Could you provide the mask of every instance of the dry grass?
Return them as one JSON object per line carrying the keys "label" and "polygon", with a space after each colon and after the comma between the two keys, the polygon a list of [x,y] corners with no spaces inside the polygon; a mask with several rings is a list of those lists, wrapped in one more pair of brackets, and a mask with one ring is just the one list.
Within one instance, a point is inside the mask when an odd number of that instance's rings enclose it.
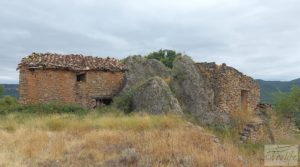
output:
{"label": "dry grass", "polygon": [[28,128],[33,129],[37,128],[40,129],[54,131],[71,130],[82,130],[84,131],[89,130],[100,129],[123,130],[143,130],[157,128],[176,128],[181,126],[186,123],[179,117],[172,115],[165,116],[161,116],[137,115],[139,114],[127,116],[123,115],[105,114],[104,115],[94,112],[88,114],[83,116],[71,114],[51,114],[43,115],[39,114],[35,115],[20,113],[13,113],[1,118],[0,124],[0,128],[9,131],[13,131],[19,128]]}
{"label": "dry grass", "polygon": [[256,115],[254,111],[248,110],[244,110],[246,111],[235,112],[231,113],[234,120],[235,121],[236,129],[241,130],[244,128],[247,123],[254,122],[261,122],[260,118]]}
{"label": "dry grass", "polygon": [[[143,115],[120,116],[108,115],[102,116],[96,113],[92,113],[85,116],[79,116],[67,114],[59,115],[33,115],[11,114],[1,118],[0,123],[0,167],[9,167],[28,166],[33,167],[72,166],[74,167],[81,166],[164,166],[168,167],[175,166],[195,166],[214,167],[221,164],[232,167],[239,167],[244,165],[246,158],[242,159],[239,155],[239,150],[232,144],[220,144],[213,142],[214,136],[198,127],[189,125],[180,117],[171,115],[165,116],[153,116]],[[259,162],[254,160],[248,159],[247,166],[259,166]]]}
{"label": "dry grass", "polygon": [[297,129],[294,124],[290,120],[282,118],[274,114],[275,115],[272,115],[271,127],[274,135],[275,141],[276,143],[281,144],[291,144],[300,145],[300,132],[297,132],[296,129]]}

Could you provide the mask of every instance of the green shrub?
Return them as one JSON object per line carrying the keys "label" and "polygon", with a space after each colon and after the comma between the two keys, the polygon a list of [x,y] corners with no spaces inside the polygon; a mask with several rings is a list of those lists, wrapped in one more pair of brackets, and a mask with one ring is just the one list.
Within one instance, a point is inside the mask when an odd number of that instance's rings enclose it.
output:
{"label": "green shrub", "polygon": [[279,114],[281,116],[293,119],[294,121],[295,119],[295,123],[300,129],[300,87],[294,86],[291,91],[292,92],[286,93],[280,92],[275,95],[276,101],[276,110]]}
{"label": "green shrub", "polygon": [[293,117],[295,113],[299,113],[300,111],[300,87],[294,86],[291,91],[292,92],[286,93],[280,92],[275,95],[276,101],[276,108],[275,108],[277,112],[285,115],[291,117]]}
{"label": "green shrub", "polygon": [[119,109],[124,111],[126,113],[130,113],[132,108],[132,103],[133,91],[129,91],[124,93],[123,93],[117,96],[113,99],[114,105],[115,106]]}
{"label": "green shrub", "polygon": [[166,50],[168,49],[162,50],[162,49],[156,52],[153,52],[146,56],[145,57],[145,58],[150,59],[155,59],[160,61],[165,65],[170,68],[174,67],[173,66],[173,63],[176,58],[182,55],[181,53],[177,53],[176,51],[170,50]]}
{"label": "green shrub", "polygon": [[48,104],[34,104],[24,105],[19,108],[19,111],[22,112],[39,113],[45,113],[49,114],[54,113],[69,113],[84,114],[88,112],[88,110],[78,105],[72,104],[51,103],[46,103]]}
{"label": "green shrub", "polygon": [[139,89],[139,88],[153,78],[148,78],[148,79],[140,81],[129,90],[125,92],[123,92],[117,96],[113,98],[113,105],[117,108],[123,111],[127,114],[131,112],[132,110],[132,100],[134,93],[136,93]]}
{"label": "green shrub", "polygon": [[18,105],[19,104],[17,99],[11,96],[4,96],[4,97],[0,99],[0,105],[3,106],[9,106]]}
{"label": "green shrub", "polygon": [[5,114],[13,112],[32,113],[50,114],[55,113],[68,113],[81,114],[85,114],[89,111],[88,110],[80,106],[71,104],[48,103],[49,104],[33,104],[23,105],[19,104],[17,100],[16,99],[12,97],[6,96],[0,100],[0,112],[1,114]]}
{"label": "green shrub", "polygon": [[0,85],[0,96],[2,96],[4,92],[4,88],[3,85]]}
{"label": "green shrub", "polygon": [[19,104],[17,99],[11,96],[4,96],[4,97],[0,99],[0,114],[5,114],[7,113],[16,111],[20,105]]}

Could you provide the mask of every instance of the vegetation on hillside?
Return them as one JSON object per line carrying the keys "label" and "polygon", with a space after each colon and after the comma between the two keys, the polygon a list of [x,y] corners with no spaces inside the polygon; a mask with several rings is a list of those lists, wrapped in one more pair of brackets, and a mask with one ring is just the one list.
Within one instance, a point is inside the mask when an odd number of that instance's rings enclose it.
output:
{"label": "vegetation on hillside", "polygon": [[[4,115],[0,118],[0,166],[85,166],[88,164],[90,166],[170,166],[216,166],[220,165],[238,167],[244,162],[236,157],[240,156],[238,148],[231,144],[222,144],[222,146],[214,142],[214,138],[212,134],[207,132],[199,127],[188,124],[183,117],[172,115],[164,115],[121,114],[113,108],[105,108],[98,110],[93,110],[83,115],[79,115],[71,113],[50,114],[17,112]],[[249,159],[250,166],[257,166],[258,162]]]}
{"label": "vegetation on hillside", "polygon": [[12,111],[10,110],[15,111],[16,111],[16,107],[20,106],[19,105],[19,104],[16,98],[15,98],[11,96],[3,96],[4,92],[4,88],[1,84],[0,86],[0,114],[6,113]]}
{"label": "vegetation on hillside", "polygon": [[[0,166],[83,166],[87,164],[91,166],[185,166],[230,166],[234,167],[245,166],[262,166],[263,148],[265,141],[251,142],[244,144],[239,144],[239,133],[247,122],[254,121],[255,117],[249,113],[245,112],[235,113],[233,117],[233,127],[228,129],[220,127],[200,127],[195,120],[187,115],[149,115],[142,113],[129,113],[123,110],[117,109],[112,106],[89,110],[76,105],[55,103],[43,104],[21,105],[14,97],[6,96],[0,99],[0,149]],[[291,93],[278,93],[278,104],[276,109],[279,113],[298,114],[300,109],[300,88],[294,87]],[[284,124],[277,125],[277,120],[272,118],[274,126],[274,133],[277,143],[299,144],[300,134],[287,134],[289,127]],[[129,94],[119,99],[121,105],[130,106],[127,101]]]}
{"label": "vegetation on hillside", "polygon": [[260,86],[261,90],[261,101],[264,103],[276,104],[276,99],[275,94],[279,92],[286,92],[284,93],[290,92],[293,86],[300,86],[300,79],[298,79],[294,80],[285,82],[281,81],[272,81],[256,80]]}
{"label": "vegetation on hillside", "polygon": [[260,162],[253,160],[246,154],[241,154],[239,148],[233,144],[225,142],[222,147],[217,143],[214,142],[215,136],[210,132],[205,130],[199,126],[188,123],[189,119],[183,116],[173,115],[150,115],[138,113],[132,113],[128,114],[121,110],[111,107],[105,107],[100,109],[88,110],[75,105],[66,105],[54,103],[45,104],[22,105],[13,99],[7,97],[1,99],[0,108],[1,113],[0,122],[0,160],[0,166],[84,166],[85,163],[94,166],[163,166],[178,166],[179,163],[183,166],[216,166],[222,164],[229,166],[241,166],[243,162],[235,157],[244,155],[251,166],[258,166]]}
{"label": "vegetation on hillside", "polygon": [[3,95],[6,96],[10,96],[14,97],[18,99],[19,97],[19,93],[18,86],[20,85],[16,84],[4,84],[2,85],[4,89]]}
{"label": "vegetation on hillside", "polygon": [[300,87],[294,86],[293,88],[292,86],[291,92],[288,93],[280,92],[276,94],[276,111],[281,115],[285,117],[291,118],[294,120],[295,120],[297,126],[300,128]]}
{"label": "vegetation on hillside", "polygon": [[150,59],[155,59],[160,61],[168,67],[171,68],[173,67],[173,63],[175,59],[179,56],[182,56],[182,54],[180,53],[175,52],[177,51],[165,49],[161,49],[161,50],[154,52],[151,53],[146,56],[145,57],[145,58]]}
{"label": "vegetation on hillside", "polygon": [[4,88],[1,84],[0,86],[0,96],[2,96],[4,92]]}
{"label": "vegetation on hillside", "polygon": [[[238,131],[232,130],[209,127],[202,128],[194,124],[188,123],[194,119],[185,116],[173,115],[150,115],[138,113],[127,113],[111,106],[93,110],[88,110],[75,105],[66,105],[53,103],[47,104],[23,105],[16,103],[0,103],[0,109],[6,108],[6,112],[2,112],[0,120],[0,166],[80,166],[87,164],[94,166],[100,165],[107,166],[176,166],[181,163],[183,166],[215,166],[220,165],[236,167],[247,163],[248,166],[261,166],[262,162],[260,160],[263,155],[263,143],[258,143],[238,144]],[[214,135],[219,136],[220,143],[216,141]]]}

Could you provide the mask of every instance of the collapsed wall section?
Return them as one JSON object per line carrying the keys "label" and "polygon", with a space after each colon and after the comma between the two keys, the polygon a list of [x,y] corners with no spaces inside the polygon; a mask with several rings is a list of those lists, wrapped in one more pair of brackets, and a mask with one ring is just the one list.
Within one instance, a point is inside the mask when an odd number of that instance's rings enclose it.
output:
{"label": "collapsed wall section", "polygon": [[204,76],[209,80],[214,92],[214,102],[219,111],[226,112],[235,112],[239,111],[248,110],[254,111],[256,107],[259,102],[260,96],[260,89],[258,85],[255,80],[250,77],[245,75],[233,68],[225,65],[227,64],[218,65],[214,63],[197,63],[199,70],[202,74]]}

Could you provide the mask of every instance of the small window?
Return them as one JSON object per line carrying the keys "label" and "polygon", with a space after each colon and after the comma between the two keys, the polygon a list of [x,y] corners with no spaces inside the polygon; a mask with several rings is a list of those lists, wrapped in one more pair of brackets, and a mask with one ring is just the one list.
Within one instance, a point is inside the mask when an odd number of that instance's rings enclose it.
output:
{"label": "small window", "polygon": [[85,82],[86,80],[86,74],[78,74],[76,78],[77,78],[77,82]]}

